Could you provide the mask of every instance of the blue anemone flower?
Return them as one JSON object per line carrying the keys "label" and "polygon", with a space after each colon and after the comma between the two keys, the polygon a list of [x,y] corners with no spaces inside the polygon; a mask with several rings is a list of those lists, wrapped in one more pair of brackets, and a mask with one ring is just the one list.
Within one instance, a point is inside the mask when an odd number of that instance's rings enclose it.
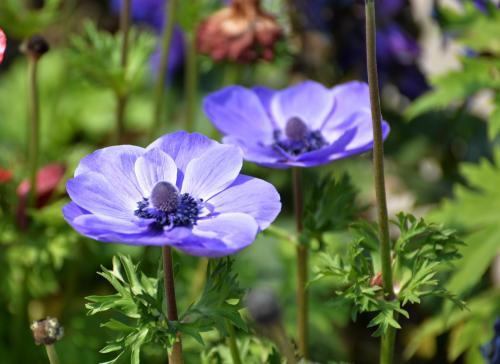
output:
{"label": "blue anemone flower", "polygon": [[[158,32],[160,32],[164,25],[164,7],[166,4],[166,0],[131,0],[131,17],[134,22],[146,24]],[[119,13],[123,4],[123,0],[111,0],[111,7],[114,13]]]}
{"label": "blue anemone flower", "polygon": [[99,241],[137,245],[169,245],[191,255],[214,257],[224,256],[239,251],[253,242],[258,232],[268,227],[281,210],[280,197],[274,186],[262,180],[241,174],[242,153],[236,146],[222,145],[200,134],[181,132],[164,135],[146,148],[128,145],[113,146],[98,150],[82,159],[75,172],[74,177],[67,182],[67,191],[72,201],[63,208],[63,214],[67,222],[81,234]]}
{"label": "blue anemone flower", "polygon": [[498,318],[494,325],[494,336],[490,342],[481,347],[481,351],[488,364],[500,364],[500,318]]}
{"label": "blue anemone flower", "polygon": [[[283,90],[273,90],[263,87],[256,87],[249,89],[239,86],[230,86],[208,95],[204,100],[203,108],[207,116],[219,131],[225,135],[223,142],[239,146],[243,151],[245,159],[262,165],[275,168],[300,167],[311,167],[327,163],[371,150],[373,142],[371,115],[368,84],[360,82],[350,82],[328,89],[316,82],[307,81]],[[389,125],[383,121],[383,137],[388,137]]]}

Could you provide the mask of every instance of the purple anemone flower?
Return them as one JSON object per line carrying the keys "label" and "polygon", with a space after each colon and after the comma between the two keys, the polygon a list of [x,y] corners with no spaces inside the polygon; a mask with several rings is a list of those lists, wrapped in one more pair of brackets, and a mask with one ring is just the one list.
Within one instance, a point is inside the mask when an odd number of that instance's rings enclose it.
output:
{"label": "purple anemone flower", "polygon": [[[205,113],[218,130],[225,135],[223,142],[239,146],[243,151],[245,159],[266,166],[275,168],[300,167],[311,167],[327,163],[371,150],[373,141],[369,93],[367,84],[359,82],[350,82],[328,89],[316,82],[308,81],[279,91],[261,87],[249,89],[239,86],[230,86],[208,95],[205,99],[203,105]],[[383,121],[383,134],[384,138],[389,134],[389,125]]]}
{"label": "purple anemone flower", "polygon": [[[167,0],[131,0],[131,17],[134,22],[143,23],[148,25],[158,32],[163,28],[164,22],[164,7]],[[111,7],[114,13],[119,13],[123,5],[123,0],[111,0]]]}
{"label": "purple anemone flower", "polygon": [[241,174],[242,153],[236,146],[222,145],[202,135],[194,133],[177,132],[163,136],[145,148],[128,145],[113,146],[98,150],[82,159],[74,174],[67,184],[67,191],[72,201],[63,208],[63,214],[67,222],[81,234],[99,241],[137,245],[169,245],[192,255],[212,257],[224,256],[239,251],[253,242],[258,232],[268,227],[281,210],[280,198],[274,186],[262,180]]}

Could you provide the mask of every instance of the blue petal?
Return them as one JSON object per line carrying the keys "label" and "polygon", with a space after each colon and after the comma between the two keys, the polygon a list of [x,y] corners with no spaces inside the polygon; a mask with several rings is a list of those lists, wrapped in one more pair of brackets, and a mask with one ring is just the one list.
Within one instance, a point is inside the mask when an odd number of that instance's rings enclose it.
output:
{"label": "blue petal", "polygon": [[102,175],[96,172],[88,172],[78,175],[67,182],[67,191],[71,199],[81,208],[93,213],[117,218],[128,219],[134,216],[133,212],[139,199],[131,199],[130,196],[120,193],[113,184],[112,184]]}
{"label": "blue petal", "polygon": [[81,160],[75,172],[75,177],[88,172],[96,172],[100,174],[111,183],[116,194],[126,194],[131,200],[138,201],[142,198],[142,194],[134,172],[134,165],[138,157],[144,153],[145,149],[139,147],[128,145],[121,145],[100,149],[85,157]]}
{"label": "blue petal", "polygon": [[307,81],[297,85],[276,92],[271,102],[271,109],[273,117],[283,130],[287,121],[294,117],[299,117],[313,130],[319,129],[332,110],[334,105],[334,100],[330,91],[322,85],[316,82],[311,81]]}
{"label": "blue petal", "polygon": [[258,229],[258,224],[251,216],[241,213],[224,213],[208,219],[201,220],[193,227],[192,236],[173,246],[191,255],[210,257],[219,257],[229,255],[241,250],[251,244],[255,239]]}
{"label": "blue petal", "polygon": [[159,149],[150,149],[142,156],[137,159],[135,165],[135,172],[138,183],[142,190],[144,197],[148,197],[155,185],[159,182],[163,181],[168,182],[174,185],[176,184],[177,174],[177,168],[174,161],[170,156]]}
{"label": "blue petal", "polygon": [[214,213],[220,213],[239,212],[247,214],[253,217],[258,223],[260,230],[267,228],[273,222],[280,212],[281,208],[280,196],[273,185],[260,179],[244,175],[239,175],[232,185],[223,191],[209,199],[207,203],[214,206]]}
{"label": "blue petal", "polygon": [[234,146],[228,145],[222,145],[211,149],[198,158],[192,160],[188,165],[186,169],[181,191],[183,193],[189,193],[194,197],[206,200],[227,187],[237,178],[242,166],[242,153],[240,149]]}
{"label": "blue petal", "polygon": [[272,142],[274,129],[266,111],[263,106],[256,93],[250,90],[240,86],[230,86],[218,91],[210,94],[204,99],[203,108],[207,116],[218,130],[224,134],[232,135],[249,140],[256,140],[267,143]]}
{"label": "blue petal", "polygon": [[185,170],[188,164],[192,159],[197,158],[211,148],[220,144],[202,134],[194,133],[190,133],[183,131],[168,134],[159,138],[148,146],[146,150],[150,150],[156,148],[160,149],[167,154],[174,160],[178,170],[177,187],[181,185]]}

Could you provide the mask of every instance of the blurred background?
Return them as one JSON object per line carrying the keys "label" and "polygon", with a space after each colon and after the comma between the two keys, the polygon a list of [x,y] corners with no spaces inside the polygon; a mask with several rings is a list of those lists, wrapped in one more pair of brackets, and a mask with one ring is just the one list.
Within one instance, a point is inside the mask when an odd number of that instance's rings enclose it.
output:
{"label": "blurred background", "polygon": [[[60,209],[68,201],[64,186],[82,157],[100,147],[115,144],[115,97],[120,89],[118,34],[121,0],[1,0],[0,26],[7,35],[7,50],[0,71],[0,305],[0,358],[2,363],[45,363],[44,349],[34,345],[28,323],[48,315],[57,317],[65,327],[65,337],[56,345],[62,363],[99,363],[110,359],[98,352],[114,334],[98,325],[104,318],[86,315],[85,296],[111,293],[111,287],[96,274],[101,265],[109,268],[114,254],[129,254],[145,273],[155,276],[160,255],[157,249],[98,243],[78,235],[64,221]],[[404,210],[457,229],[467,244],[462,248],[463,260],[443,276],[447,288],[468,302],[469,310],[462,311],[434,298],[409,309],[411,320],[401,319],[402,330],[398,333],[396,362],[423,363],[487,363],[479,349],[494,337],[493,325],[500,312],[500,182],[498,134],[500,127],[500,12],[496,1],[377,0],[377,54],[384,118],[391,124],[391,133],[385,144],[389,214]],[[274,16],[273,24],[283,35],[275,42],[258,45],[259,54],[241,52],[232,57],[218,56],[199,25],[229,2],[214,0],[179,1],[173,31],[160,125],[155,125],[151,116],[160,59],[160,37],[166,26],[163,0],[133,0],[129,63],[128,100],[120,143],[144,146],[163,133],[188,128],[221,139],[200,109],[205,94],[231,84],[280,88],[310,78],[330,87],[352,79],[366,79],[363,0],[262,0],[262,12]],[[353,323],[348,309],[329,282],[311,285],[311,358],[320,363],[340,362],[375,363],[378,356],[378,341],[366,328],[371,315],[362,315]],[[277,292],[284,309],[288,333],[295,337],[294,248],[262,233],[254,244],[234,257],[242,288],[267,286]],[[26,58],[19,49],[22,41],[39,33],[50,43],[50,50],[39,60],[40,144],[35,208],[28,208],[28,157],[29,124]],[[329,173],[339,176],[348,173],[358,192],[356,203],[363,207],[360,217],[374,219],[371,155],[367,154],[305,171],[307,182]],[[281,193],[284,209],[276,225],[293,230],[290,174],[283,170],[271,170],[247,163],[243,172],[271,181]],[[215,333],[207,333],[205,349],[192,339],[185,342],[187,363],[231,363],[222,339]],[[176,284],[179,307],[187,307],[202,288],[194,283],[202,268],[198,259],[177,253],[176,258],[182,268]],[[344,251],[349,240],[346,226],[340,225],[325,232],[312,250]],[[240,339],[250,347],[247,363],[264,362],[271,351],[269,342],[239,334]],[[165,362],[162,351],[152,346],[143,352],[143,363]],[[232,47],[222,33],[220,47]]]}

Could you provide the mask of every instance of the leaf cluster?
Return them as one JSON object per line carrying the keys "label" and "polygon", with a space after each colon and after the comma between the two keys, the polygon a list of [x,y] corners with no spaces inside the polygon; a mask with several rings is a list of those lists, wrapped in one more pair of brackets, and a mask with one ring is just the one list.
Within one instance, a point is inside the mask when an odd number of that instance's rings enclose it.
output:
{"label": "leaf cluster", "polygon": [[41,32],[49,26],[60,20],[60,12],[61,0],[45,0],[42,7],[37,9],[30,9],[24,1],[14,0],[2,0],[0,3],[0,23],[9,36],[13,36],[19,39],[26,38]]}
{"label": "leaf cluster", "polygon": [[83,78],[92,82],[97,85],[111,90],[118,95],[127,95],[133,88],[138,86],[143,76],[145,67],[154,47],[154,39],[151,34],[131,28],[129,36],[129,49],[127,65],[125,69],[121,66],[121,50],[123,39],[122,33],[113,34],[98,30],[92,22],[85,22],[83,34],[72,37],[69,58],[73,66]]}
{"label": "leaf cluster", "polygon": [[157,278],[149,277],[139,271],[138,266],[131,261],[130,257],[121,255],[113,258],[113,266],[111,270],[102,267],[100,274],[112,285],[116,293],[110,295],[86,297],[89,302],[86,306],[90,315],[111,311],[118,314],[118,319],[114,317],[105,322],[101,326],[118,332],[118,336],[100,351],[103,353],[115,353],[116,357],[104,364],[116,364],[120,359],[130,356],[131,364],[139,364],[141,349],[146,344],[155,344],[167,349],[171,347],[177,333],[181,332],[194,338],[199,342],[204,343],[200,333],[217,329],[222,335],[226,334],[226,326],[228,322],[246,331],[246,325],[239,312],[242,307],[241,299],[244,291],[239,288],[236,275],[231,272],[233,261],[229,258],[212,261],[208,264],[205,288],[200,298],[183,313],[178,321],[169,321],[166,314],[163,285],[163,274],[159,270]]}
{"label": "leaf cluster", "polygon": [[169,347],[175,336],[175,328],[168,322],[163,309],[164,298],[163,300],[162,279],[148,277],[138,270],[138,265],[134,265],[129,256],[120,255],[113,258],[112,271],[103,267],[99,274],[107,280],[116,290],[116,294],[101,296],[90,296],[86,298],[89,302],[86,306],[89,315],[100,313],[112,310],[119,313],[123,318],[111,318],[100,326],[119,332],[118,337],[103,348],[100,353],[118,353],[113,359],[104,364],[110,364],[117,363],[122,357],[130,355],[131,364],[139,364],[141,347],[146,344],[154,342],[160,344],[165,348]]}
{"label": "leaf cluster", "polygon": [[334,174],[327,174],[318,180],[308,191],[306,195],[303,221],[304,225],[304,230],[300,241],[308,241],[314,238],[321,238],[321,234],[328,231],[336,231],[346,229],[349,224],[362,209],[356,203],[357,191],[350,179],[349,175],[345,174],[339,178],[335,178]]}
{"label": "leaf cluster", "polygon": [[205,287],[199,299],[189,307],[181,317],[181,322],[178,328],[180,331],[193,337],[199,342],[203,344],[203,340],[200,333],[216,329],[223,335],[227,335],[226,327],[227,321],[246,332],[247,326],[239,311],[243,308],[242,296],[244,295],[244,290],[240,288],[238,283],[237,274],[231,272],[234,261],[230,258],[209,261],[207,269]]}
{"label": "leaf cluster", "polygon": [[463,303],[441,286],[437,277],[438,273],[450,267],[453,261],[460,257],[458,250],[463,243],[452,231],[416,218],[409,214],[400,213],[392,224],[399,228],[399,238],[394,242],[393,275],[395,298],[388,301],[382,289],[382,281],[380,273],[375,269],[378,258],[378,247],[376,231],[374,225],[366,223],[358,223],[353,227],[355,237],[344,256],[321,253],[319,261],[315,268],[316,275],[314,280],[330,277],[335,279],[337,287],[335,294],[353,305],[352,318],[354,321],[359,313],[370,312],[376,314],[367,326],[376,328],[373,336],[381,336],[389,327],[400,328],[396,318],[399,314],[409,318],[408,312],[403,308],[406,304],[420,303],[423,296],[438,296],[450,299],[461,308],[465,307]]}

